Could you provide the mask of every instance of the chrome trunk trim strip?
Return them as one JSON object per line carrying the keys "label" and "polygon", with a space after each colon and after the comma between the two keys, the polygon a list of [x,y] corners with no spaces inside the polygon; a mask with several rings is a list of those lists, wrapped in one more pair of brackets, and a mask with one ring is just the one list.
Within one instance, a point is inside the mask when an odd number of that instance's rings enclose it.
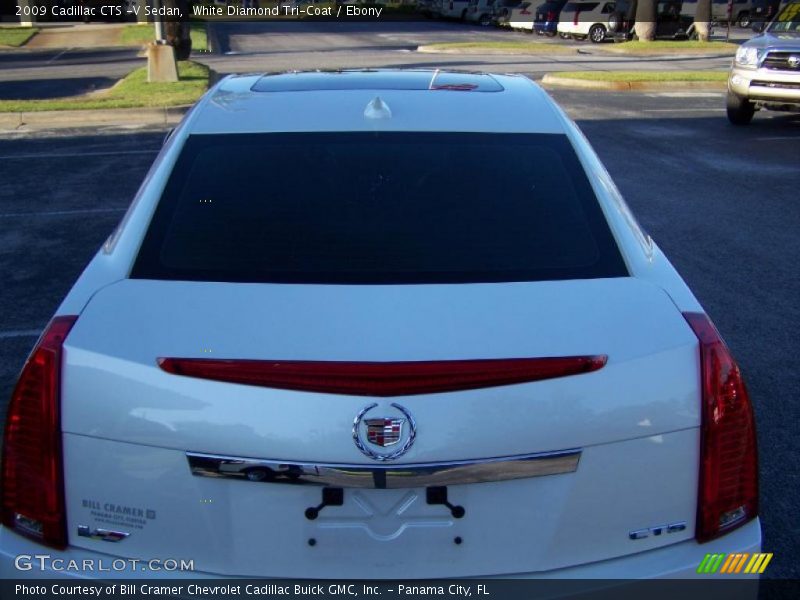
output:
{"label": "chrome trunk trim strip", "polygon": [[243,481],[278,484],[313,485],[348,488],[367,488],[388,489],[459,485],[511,480],[574,472],[577,468],[582,451],[578,448],[554,452],[462,461],[397,465],[359,465],[291,462],[263,459],[224,456],[190,452],[185,453],[193,476],[237,479]]}

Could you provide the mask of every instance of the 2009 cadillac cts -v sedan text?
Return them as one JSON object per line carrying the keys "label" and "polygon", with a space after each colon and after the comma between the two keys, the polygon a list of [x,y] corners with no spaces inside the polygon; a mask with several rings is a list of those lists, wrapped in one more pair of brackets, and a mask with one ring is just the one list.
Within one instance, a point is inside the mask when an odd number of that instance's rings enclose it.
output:
{"label": "2009 cadillac cts -v sedan text", "polygon": [[602,165],[577,128],[537,85],[525,77],[415,70],[319,72],[227,77],[206,95],[169,138],[126,216],[68,294],[26,363],[10,404],[3,448],[0,574],[7,578],[39,572],[15,570],[14,556],[42,553],[69,560],[168,557],[193,560],[195,574],[332,578],[558,577],[621,578],[693,575],[706,552],[759,552],[757,459],[752,408],[737,365],[704,310],[656,245],[640,229]]}

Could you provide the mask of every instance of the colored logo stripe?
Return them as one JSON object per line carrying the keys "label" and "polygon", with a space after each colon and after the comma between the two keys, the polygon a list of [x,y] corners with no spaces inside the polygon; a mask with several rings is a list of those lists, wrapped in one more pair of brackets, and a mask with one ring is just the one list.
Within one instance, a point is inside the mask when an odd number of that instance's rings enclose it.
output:
{"label": "colored logo stripe", "polygon": [[754,554],[750,562],[745,570],[745,573],[763,573],[773,556],[773,553]]}
{"label": "colored logo stripe", "polygon": [[725,554],[707,554],[696,571],[699,573],[716,573],[725,557]]}
{"label": "colored logo stripe", "polygon": [[731,554],[706,554],[697,569],[696,573],[709,574],[714,574],[718,572],[721,574],[737,574],[741,573],[752,574],[760,574],[764,572],[767,566],[773,557],[772,553],[735,553]]}

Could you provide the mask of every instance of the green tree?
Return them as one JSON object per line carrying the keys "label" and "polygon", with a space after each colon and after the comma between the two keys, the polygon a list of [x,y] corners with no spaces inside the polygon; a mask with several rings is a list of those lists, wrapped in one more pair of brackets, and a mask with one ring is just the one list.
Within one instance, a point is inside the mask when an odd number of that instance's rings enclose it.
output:
{"label": "green tree", "polygon": [[189,15],[190,8],[188,0],[162,0],[162,5],[169,8],[176,8],[180,10],[181,18],[171,17],[166,17],[164,25],[164,33],[167,44],[174,46],[175,52],[176,60],[186,60],[190,57],[192,45],[190,34]]}

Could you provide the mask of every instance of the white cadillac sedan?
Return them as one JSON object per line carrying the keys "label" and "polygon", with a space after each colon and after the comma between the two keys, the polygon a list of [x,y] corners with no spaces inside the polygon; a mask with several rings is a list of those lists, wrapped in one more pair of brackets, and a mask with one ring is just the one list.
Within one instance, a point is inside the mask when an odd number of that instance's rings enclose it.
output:
{"label": "white cadillac sedan", "polygon": [[[59,572],[79,576],[142,576],[134,561],[185,560],[194,568],[171,576],[217,575],[332,578],[408,578],[493,577],[634,578],[694,576],[705,554],[759,552],[758,475],[753,411],[739,369],[712,322],[658,247],[643,233],[583,135],[545,93],[526,77],[422,70],[377,70],[232,76],[212,88],[170,136],[123,221],[82,274],[33,349],[11,399],[3,442],[0,577],[40,576],[52,563],[21,571],[18,556],[48,555],[71,565],[129,564],[110,571]],[[499,162],[515,177],[496,177]]]}

